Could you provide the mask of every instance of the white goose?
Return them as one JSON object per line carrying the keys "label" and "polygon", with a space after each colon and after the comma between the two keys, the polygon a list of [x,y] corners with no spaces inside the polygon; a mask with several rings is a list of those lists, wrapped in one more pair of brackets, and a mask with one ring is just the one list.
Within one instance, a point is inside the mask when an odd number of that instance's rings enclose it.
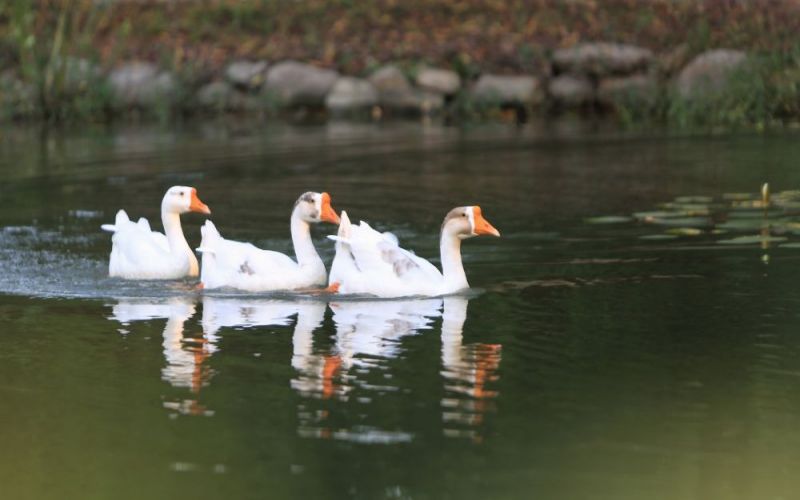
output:
{"label": "white goose", "polygon": [[328,237],[337,241],[335,258],[332,264],[329,280],[330,287],[338,287],[338,293],[370,294],[381,297],[434,296],[450,294],[469,288],[461,258],[461,240],[479,235],[501,235],[483,216],[479,206],[466,206],[453,209],[445,217],[441,230],[440,245],[442,272],[429,262],[404,249],[400,248],[396,237],[390,233],[379,233],[363,221],[358,225],[351,225],[346,212],[342,212],[338,235]]}
{"label": "white goose", "polygon": [[224,239],[210,220],[201,228],[202,240],[198,249],[202,254],[201,284],[206,289],[228,287],[253,292],[299,289],[324,285],[326,280],[326,269],[313,244],[310,233],[310,224],[324,221],[339,224],[339,217],[331,206],[330,197],[327,193],[306,192],[298,199],[291,214],[290,226],[296,261],[279,252],[259,249],[252,244]]}
{"label": "white goose", "polygon": [[161,204],[161,216],[166,235],[152,230],[147,219],[141,218],[136,222],[131,221],[125,211],[121,210],[116,214],[115,223],[101,225],[102,229],[113,233],[109,267],[109,276],[130,279],[176,279],[188,276],[193,277],[199,274],[198,261],[188,244],[182,230],[180,214],[191,212],[210,214],[210,209],[197,197],[196,188],[181,186],[173,186],[165,194]]}

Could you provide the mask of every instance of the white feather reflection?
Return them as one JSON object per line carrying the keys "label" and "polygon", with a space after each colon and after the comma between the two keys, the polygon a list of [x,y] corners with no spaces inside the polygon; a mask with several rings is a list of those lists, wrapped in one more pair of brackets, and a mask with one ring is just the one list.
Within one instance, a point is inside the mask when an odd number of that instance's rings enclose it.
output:
{"label": "white feather reflection", "polygon": [[213,374],[206,361],[217,349],[215,335],[199,337],[186,337],[184,333],[185,323],[195,314],[196,306],[190,299],[180,298],[171,298],[160,302],[121,299],[113,306],[111,318],[118,321],[124,325],[128,325],[132,322],[164,318],[167,320],[162,334],[162,350],[166,362],[162,370],[162,378],[174,387],[187,388],[195,395],[191,398],[164,402],[164,407],[184,414],[201,415],[210,415],[214,413],[200,404],[197,399],[202,387],[206,386]]}
{"label": "white feather reflection", "polygon": [[[336,329],[335,344],[316,355],[312,344],[295,342],[295,360],[301,357],[302,363],[292,361],[299,372],[292,386],[304,396],[322,400],[332,399],[348,404],[368,405],[360,409],[366,410],[372,397],[399,391],[397,386],[392,385],[389,361],[404,356],[403,339],[432,328],[435,319],[441,315],[442,299],[366,301],[338,301],[330,303]],[[330,405],[314,410],[310,402],[300,404],[298,411],[299,422],[298,433],[303,437],[344,440],[363,443],[380,444],[410,441],[414,433],[395,429],[387,430],[363,420],[358,426],[341,428],[332,423]],[[383,371],[385,385],[376,384],[369,372]],[[357,397],[349,398],[354,391],[358,391]],[[302,345],[302,352],[297,351],[298,345]]]}
{"label": "white feather reflection", "polygon": [[331,303],[336,330],[336,347],[345,369],[355,366],[362,366],[368,368],[376,364],[376,360],[396,358],[402,351],[401,339],[406,336],[418,333],[422,330],[430,329],[434,319],[439,316],[442,303],[441,298],[420,300],[370,301],[359,302],[355,301]]}
{"label": "white feather reflection", "polygon": [[264,299],[253,299],[223,298],[208,296],[203,298],[203,313],[202,322],[203,330],[206,335],[216,335],[220,328],[248,328],[262,326],[286,326],[291,324],[293,316],[306,306],[317,309],[321,308],[324,315],[325,304],[316,302],[301,303],[285,301]]}
{"label": "white feather reflection", "polygon": [[244,328],[270,326],[288,326],[296,316],[294,332],[292,337],[293,351],[291,364],[300,374],[307,373],[314,375],[292,379],[291,383],[295,390],[313,392],[322,391],[322,378],[316,374],[324,369],[317,366],[321,363],[318,357],[313,355],[313,333],[322,324],[327,306],[326,302],[316,301],[291,302],[285,300],[222,298],[208,296],[203,298],[203,314],[202,325],[206,336],[215,336],[220,328]]}
{"label": "white feather reflection", "polygon": [[491,402],[499,393],[488,387],[498,380],[497,371],[501,361],[501,345],[480,343],[463,345],[463,328],[467,315],[468,302],[466,298],[453,296],[444,298],[442,328],[442,347],[441,358],[447,396],[442,399],[444,430],[444,434],[449,437],[466,437],[476,441],[482,441],[482,435],[479,431],[479,427],[484,421],[485,412],[495,410]]}

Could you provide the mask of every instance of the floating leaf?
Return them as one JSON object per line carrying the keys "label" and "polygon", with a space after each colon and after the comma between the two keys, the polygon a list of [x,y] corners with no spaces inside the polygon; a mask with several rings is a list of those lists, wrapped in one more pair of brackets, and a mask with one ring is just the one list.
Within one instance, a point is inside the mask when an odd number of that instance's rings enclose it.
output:
{"label": "floating leaf", "polygon": [[697,236],[703,233],[700,229],[694,228],[678,227],[680,228],[673,228],[668,230],[667,233],[671,235],[684,236]]}
{"label": "floating leaf", "polygon": [[742,236],[724,240],[720,240],[716,243],[727,245],[746,245],[751,244],[772,243],[776,243],[786,241],[786,237],[765,236],[759,235],[755,235],[751,236]]}
{"label": "floating leaf", "polygon": [[645,240],[651,240],[655,241],[666,240],[673,240],[678,238],[678,236],[673,234],[654,234],[650,235],[644,235],[639,237],[640,239]]}
{"label": "floating leaf", "polygon": [[678,204],[703,204],[712,202],[712,198],[708,196],[681,196],[675,198],[674,202]]}
{"label": "floating leaf", "polygon": [[706,217],[683,217],[677,218],[654,219],[653,222],[660,225],[678,227],[708,227],[712,225],[710,218]]}
{"label": "floating leaf", "polygon": [[762,200],[748,200],[744,201],[733,201],[732,206],[736,208],[749,209],[762,209],[769,206],[768,202],[766,205]]}
{"label": "floating leaf", "polygon": [[718,228],[731,230],[748,231],[761,229],[766,227],[770,227],[770,224],[766,221],[754,218],[746,218],[744,219],[734,219],[721,223],[716,226]]}
{"label": "floating leaf", "polygon": [[722,195],[724,200],[734,201],[738,201],[749,200],[756,198],[752,193],[726,193]]}
{"label": "floating leaf", "polygon": [[679,212],[669,211],[647,211],[645,212],[637,212],[632,215],[636,218],[648,222],[652,221],[654,219],[662,219],[666,218],[681,217],[685,215]]}
{"label": "floating leaf", "polygon": [[671,202],[669,203],[664,203],[660,205],[661,208],[672,211],[682,213],[685,215],[706,215],[710,213],[710,206],[705,204],[700,204],[678,203]]}
{"label": "floating leaf", "polygon": [[585,219],[585,222],[592,224],[616,224],[628,222],[632,220],[632,218],[627,216],[600,216],[596,217],[592,217]]}
{"label": "floating leaf", "polygon": [[785,211],[795,212],[800,210],[800,201],[788,200],[776,200],[774,203]]}

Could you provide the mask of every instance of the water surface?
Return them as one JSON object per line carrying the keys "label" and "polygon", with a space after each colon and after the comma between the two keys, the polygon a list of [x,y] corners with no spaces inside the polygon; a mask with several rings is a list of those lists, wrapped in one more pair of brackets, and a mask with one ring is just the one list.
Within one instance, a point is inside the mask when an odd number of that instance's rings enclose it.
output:
{"label": "water surface", "polygon": [[[800,425],[799,250],[795,214],[790,205],[741,215],[725,193],[755,193],[768,180],[774,192],[800,188],[797,136],[672,137],[548,128],[333,125],[303,128],[205,124],[169,130],[147,127],[49,132],[12,128],[0,140],[0,489],[3,498],[666,498],[792,498],[800,487]],[[378,301],[325,297],[198,292],[192,282],[126,282],[105,277],[110,238],[98,228],[121,208],[158,226],[158,206],[164,190],[172,184],[195,185],[224,236],[289,252],[288,216],[295,198],[306,190],[328,190],[336,208],[397,234],[403,244],[438,263],[438,228],[445,213],[455,205],[480,204],[503,238],[476,238],[463,244],[464,263],[475,293],[442,299]],[[641,219],[598,224],[594,217],[663,210],[663,204],[688,195],[711,197],[707,223],[654,224]],[[316,245],[327,263],[333,257],[332,226],[314,228]],[[199,243],[200,215],[184,216],[184,228],[192,245]],[[764,232],[780,240],[727,245],[720,241]],[[763,222],[739,230],[727,223],[747,217]]]}

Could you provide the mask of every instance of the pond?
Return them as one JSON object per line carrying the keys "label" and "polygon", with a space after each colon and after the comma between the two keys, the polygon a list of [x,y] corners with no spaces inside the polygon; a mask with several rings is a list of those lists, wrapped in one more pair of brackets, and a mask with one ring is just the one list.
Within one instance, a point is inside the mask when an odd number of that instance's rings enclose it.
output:
{"label": "pond", "polygon": [[[0,479],[4,498],[609,498],[790,498],[800,489],[800,248],[798,135],[675,136],[553,126],[451,128],[431,124],[282,126],[205,122],[170,128],[140,126],[52,131],[9,129],[0,138]],[[157,211],[164,190],[175,183],[196,186],[223,235],[287,253],[291,248],[288,220],[293,201],[305,190],[328,191],[336,209],[396,234],[403,245],[438,264],[438,231],[445,213],[456,205],[478,204],[503,237],[470,239],[462,248],[471,293],[423,300],[352,300],[347,297],[198,291],[194,282],[127,282],[106,277],[110,237],[99,229],[120,207],[161,229]],[[314,242],[328,265],[334,253],[331,226],[313,228]],[[190,244],[197,247],[203,215],[182,217]],[[773,194],[763,205],[759,189],[768,181]]]}

